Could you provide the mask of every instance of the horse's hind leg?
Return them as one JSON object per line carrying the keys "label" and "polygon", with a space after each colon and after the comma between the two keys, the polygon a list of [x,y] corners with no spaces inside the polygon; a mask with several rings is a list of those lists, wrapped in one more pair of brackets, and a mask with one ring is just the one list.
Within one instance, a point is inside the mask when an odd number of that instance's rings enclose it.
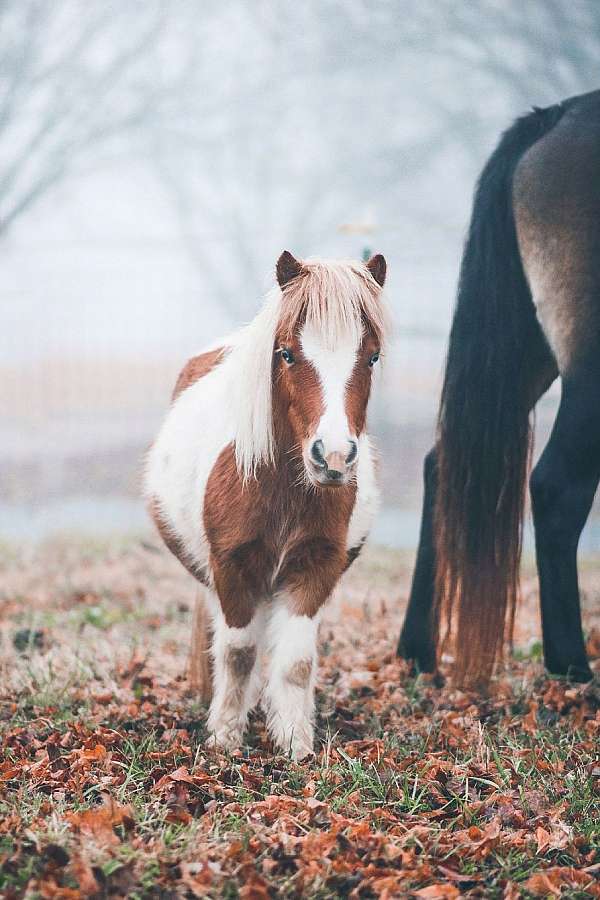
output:
{"label": "horse's hind leg", "polygon": [[577,551],[580,535],[588,516],[600,476],[600,373],[585,372],[575,377],[565,377],[559,411],[549,442],[532,474],[530,484],[535,528],[537,561],[539,574],[545,663],[550,673],[565,675],[579,682],[591,679],[582,632],[577,569]]}
{"label": "horse's hind leg", "polygon": [[435,580],[435,552],[433,526],[437,476],[436,451],[434,447],[426,456],[424,466],[424,499],[419,544],[408,607],[398,646],[398,655],[413,662],[416,669],[421,672],[433,672],[436,667],[436,657],[435,624],[432,620]]}
{"label": "horse's hind leg", "polygon": [[260,689],[260,667],[261,643],[264,633],[265,608],[263,603],[257,607],[249,623],[244,627],[231,627],[227,625],[216,596],[213,605],[213,695],[208,718],[208,729],[215,744],[226,749],[235,749],[241,745],[249,711],[257,702]]}

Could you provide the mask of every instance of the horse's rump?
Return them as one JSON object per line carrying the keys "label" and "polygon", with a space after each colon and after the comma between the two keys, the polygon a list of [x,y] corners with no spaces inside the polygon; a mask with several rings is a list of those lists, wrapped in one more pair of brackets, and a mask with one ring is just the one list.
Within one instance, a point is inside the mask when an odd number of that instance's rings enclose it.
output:
{"label": "horse's rump", "polygon": [[567,102],[560,121],[525,153],[516,168],[513,193],[515,216],[520,251],[539,319],[563,378],[598,359],[600,335],[600,90]]}

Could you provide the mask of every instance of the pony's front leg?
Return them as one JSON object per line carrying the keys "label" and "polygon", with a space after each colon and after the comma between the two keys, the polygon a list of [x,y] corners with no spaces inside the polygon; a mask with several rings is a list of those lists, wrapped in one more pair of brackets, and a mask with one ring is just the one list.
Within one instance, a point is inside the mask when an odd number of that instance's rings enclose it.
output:
{"label": "pony's front leg", "polygon": [[249,712],[258,701],[261,685],[261,645],[265,629],[265,604],[257,606],[248,624],[243,627],[230,627],[227,623],[216,597],[213,609],[213,637],[212,652],[214,664],[213,675],[213,695],[207,724],[211,740],[218,746],[228,750],[241,746]]}
{"label": "pony's front leg", "polygon": [[268,730],[275,744],[295,759],[302,759],[313,751],[314,731],[314,691],[317,663],[318,614],[313,616],[298,615],[291,611],[290,596],[283,592],[274,599],[268,628],[269,662],[265,691]]}
{"label": "pony's front leg", "polygon": [[269,665],[265,689],[268,731],[276,745],[299,760],[312,752],[314,736],[314,691],[317,663],[317,641],[319,612],[343,572],[346,561],[345,546],[338,547],[323,538],[305,540],[288,554],[279,574],[268,627]]}

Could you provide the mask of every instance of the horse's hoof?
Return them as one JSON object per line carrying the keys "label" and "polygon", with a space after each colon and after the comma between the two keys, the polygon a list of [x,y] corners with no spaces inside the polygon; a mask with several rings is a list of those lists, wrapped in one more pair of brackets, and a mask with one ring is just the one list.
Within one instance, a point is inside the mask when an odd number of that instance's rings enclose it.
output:
{"label": "horse's hoof", "polygon": [[411,675],[415,676],[422,673],[427,674],[435,673],[437,660],[435,652],[431,647],[414,645],[416,644],[401,639],[397,649],[397,656],[409,663]]}
{"label": "horse's hoof", "polygon": [[440,689],[444,687],[446,683],[445,677],[438,671],[430,674],[429,676],[432,685],[436,688]]}
{"label": "horse's hoof", "polygon": [[410,677],[415,678],[421,676],[429,683],[438,688],[443,687],[445,683],[445,679],[428,658],[424,661],[418,657],[406,657],[401,654],[398,655],[408,663],[408,673]]}
{"label": "horse's hoof", "polygon": [[425,672],[415,669],[414,677],[420,677],[421,681],[424,685],[430,686],[439,689],[445,686],[446,680],[444,676],[439,671]]}
{"label": "horse's hoof", "polygon": [[594,676],[589,666],[581,667],[575,666],[569,668],[566,674],[567,679],[572,682],[581,683],[586,683],[591,681]]}
{"label": "horse's hoof", "polygon": [[589,666],[587,664],[583,665],[559,666],[546,665],[546,667],[549,677],[561,677],[570,682],[579,683],[585,683],[591,681],[594,676]]}

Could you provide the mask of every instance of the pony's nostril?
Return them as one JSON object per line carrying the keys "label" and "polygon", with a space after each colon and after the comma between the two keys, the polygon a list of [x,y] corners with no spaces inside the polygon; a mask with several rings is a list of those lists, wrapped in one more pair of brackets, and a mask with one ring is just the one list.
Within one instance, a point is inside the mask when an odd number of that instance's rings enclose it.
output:
{"label": "pony's nostril", "polygon": [[351,448],[345,460],[346,464],[349,465],[353,463],[356,459],[358,454],[358,446],[356,441],[350,439],[349,443]]}
{"label": "pony's nostril", "polygon": [[318,440],[313,443],[311,447],[310,454],[312,459],[317,465],[324,468],[326,464],[324,454],[324,445],[322,440]]}
{"label": "pony's nostril", "polygon": [[346,468],[344,454],[335,450],[333,453],[328,454],[325,460],[325,469],[326,475],[329,481],[342,481],[345,469]]}

